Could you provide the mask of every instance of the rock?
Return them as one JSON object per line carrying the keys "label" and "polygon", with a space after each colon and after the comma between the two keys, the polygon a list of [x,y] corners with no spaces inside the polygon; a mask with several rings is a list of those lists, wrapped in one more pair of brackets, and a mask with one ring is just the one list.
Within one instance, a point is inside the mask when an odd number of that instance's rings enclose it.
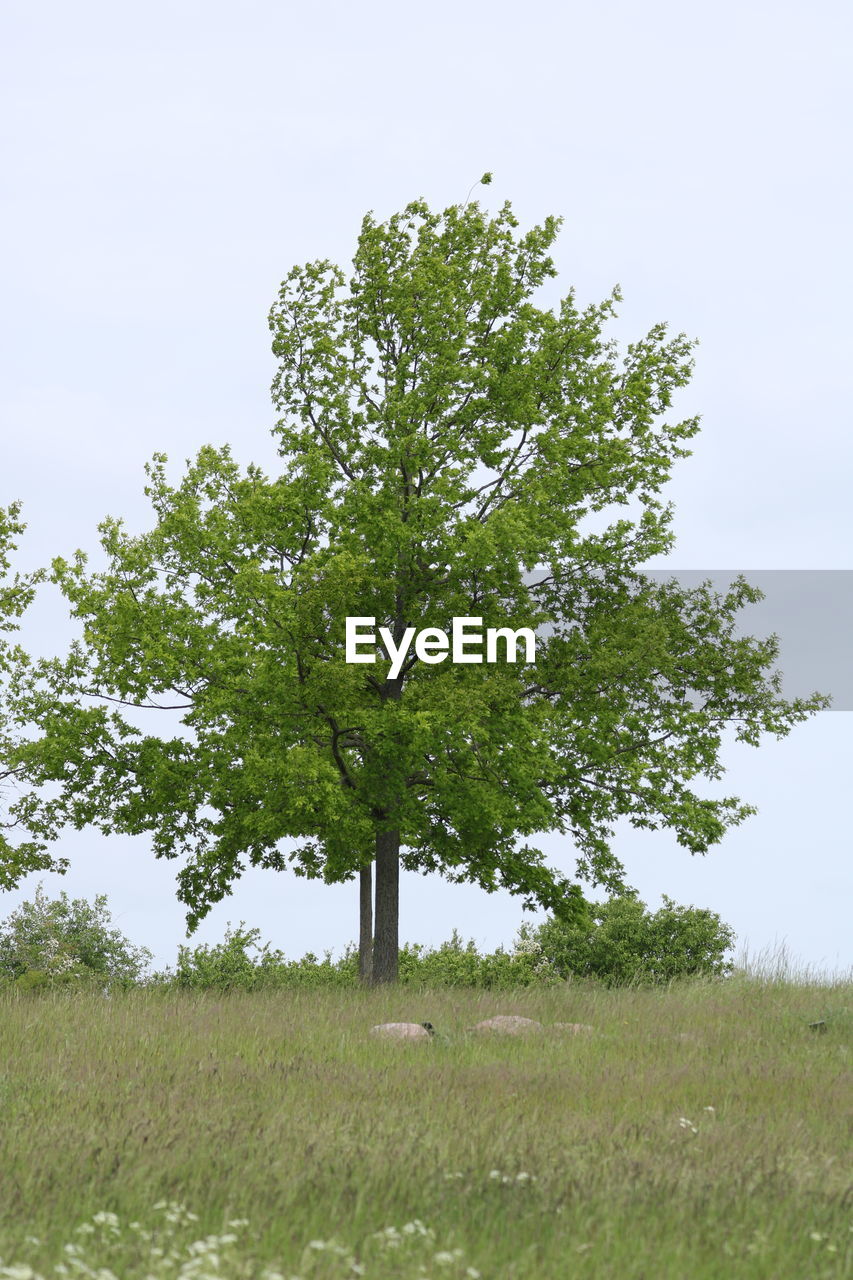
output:
{"label": "rock", "polygon": [[515,1015],[499,1015],[492,1018],[482,1021],[471,1029],[476,1032],[485,1032],[514,1035],[537,1032],[544,1030],[543,1024],[535,1020]]}
{"label": "rock", "polygon": [[371,1028],[371,1034],[389,1039],[411,1039],[428,1040],[434,1035],[434,1028],[430,1022],[420,1024],[405,1022],[377,1024]]}
{"label": "rock", "polygon": [[555,1030],[559,1030],[572,1034],[577,1034],[590,1033],[594,1031],[594,1027],[588,1024],[561,1022],[557,1022],[553,1024]]}

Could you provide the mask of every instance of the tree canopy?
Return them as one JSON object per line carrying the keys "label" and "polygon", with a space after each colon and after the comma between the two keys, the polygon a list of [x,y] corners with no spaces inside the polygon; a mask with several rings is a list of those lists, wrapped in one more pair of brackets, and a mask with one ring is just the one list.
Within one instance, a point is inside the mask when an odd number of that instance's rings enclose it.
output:
{"label": "tree canopy", "polygon": [[[695,777],[719,778],[722,732],[756,745],[763,731],[780,736],[827,701],[781,698],[775,639],[735,638],[736,615],[760,594],[740,579],[726,594],[650,581],[641,566],[673,546],[672,511],[659,494],[699,422],[666,418],[674,394],[691,376],[693,342],[659,324],[623,352],[604,332],[620,294],[581,309],[570,291],[555,310],[539,309],[530,298],[557,271],[548,253],[562,221],[552,217],[522,235],[508,202],[491,218],[476,202],[435,212],[418,199],[384,223],[364,217],[350,275],[326,260],[293,267],[269,315],[278,368],[272,387],[281,469],[274,477],[237,464],[229,447],[203,447],[174,484],[162,453],[146,468],[154,527],[134,536],[114,517],[99,525],[108,566],[92,573],[84,554],[54,561],[53,573],[84,633],[65,658],[39,664],[17,706],[40,731],[13,756],[34,786],[53,783],[52,796],[29,815],[34,836],[52,840],[63,823],[151,835],[156,856],[186,859],[177,881],[192,929],[249,864],[339,882],[376,872],[373,977],[391,981],[396,974],[399,866],[509,891],[567,918],[583,906],[577,876],[614,890],[624,886],[624,871],[611,846],[615,821],[672,829],[687,850],[703,853],[753,810],[735,797],[704,799],[690,787]],[[451,629],[453,617],[477,617],[484,627],[533,628],[538,634],[536,661],[430,665],[410,651],[393,679],[386,653],[373,666],[345,662],[346,617],[373,617],[399,644],[408,627]],[[179,708],[181,731],[157,735],[138,729],[121,706]],[[560,831],[577,863],[572,875],[549,868],[534,837]]]}
{"label": "tree canopy", "polygon": [[7,508],[0,508],[0,889],[13,890],[25,875],[34,870],[65,871],[68,860],[53,858],[45,849],[44,843],[32,838],[21,838],[27,831],[28,820],[33,814],[38,802],[34,793],[19,788],[24,769],[14,758],[16,748],[20,745],[24,724],[15,711],[15,697],[29,668],[29,659],[20,645],[11,642],[10,635],[19,629],[20,621],[33,598],[42,573],[12,574],[12,558],[25,527],[20,518],[20,503],[11,503]]}

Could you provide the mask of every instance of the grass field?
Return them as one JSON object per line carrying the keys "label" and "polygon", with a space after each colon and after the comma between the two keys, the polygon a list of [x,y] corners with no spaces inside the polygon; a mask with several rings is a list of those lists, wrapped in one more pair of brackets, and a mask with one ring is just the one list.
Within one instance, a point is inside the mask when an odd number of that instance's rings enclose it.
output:
{"label": "grass field", "polygon": [[[141,989],[107,999],[93,995],[3,996],[0,1011],[0,1276],[67,1276],[305,1278],[557,1280],[579,1277],[657,1280],[743,1277],[806,1280],[853,1275],[850,1166],[851,986],[731,979],[669,988],[607,990],[580,983],[515,993],[391,990],[193,995]],[[551,1031],[525,1040],[469,1037],[465,1028],[497,1012],[592,1024],[592,1035]],[[432,1021],[440,1035],[428,1043],[382,1043],[368,1036],[371,1023],[396,1020]],[[825,1031],[810,1030],[808,1022],[825,1017]]]}

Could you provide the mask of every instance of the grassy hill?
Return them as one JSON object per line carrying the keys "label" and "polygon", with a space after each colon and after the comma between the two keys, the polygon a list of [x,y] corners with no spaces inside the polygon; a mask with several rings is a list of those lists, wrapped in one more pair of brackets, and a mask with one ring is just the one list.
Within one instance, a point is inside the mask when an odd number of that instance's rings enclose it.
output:
{"label": "grassy hill", "polygon": [[[3,994],[0,1002],[0,1277],[52,1277],[62,1261],[69,1276],[159,1277],[407,1280],[412,1276],[498,1280],[651,1280],[723,1278],[814,1280],[851,1275],[850,1140],[852,986],[740,978],[611,991],[583,982],[512,992],[400,989],[243,992],[230,995],[137,989],[105,999],[95,994]],[[465,1029],[496,1013],[517,1013],[546,1023],[546,1031],[528,1038],[477,1038]],[[427,1043],[384,1043],[369,1036],[372,1023],[430,1020],[439,1034]],[[591,1024],[594,1032],[575,1035],[550,1028],[557,1021]]]}

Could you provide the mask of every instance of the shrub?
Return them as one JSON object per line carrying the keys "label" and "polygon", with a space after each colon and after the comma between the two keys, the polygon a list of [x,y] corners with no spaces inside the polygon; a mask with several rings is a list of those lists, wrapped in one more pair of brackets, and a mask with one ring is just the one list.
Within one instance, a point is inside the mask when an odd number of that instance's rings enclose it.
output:
{"label": "shrub", "polygon": [[[587,977],[615,985],[633,982],[658,982],[698,974],[726,974],[733,966],[724,962],[724,954],[734,941],[733,933],[713,912],[678,906],[667,897],[661,910],[651,915],[633,893],[601,903],[586,903],[586,913],[571,926],[552,919],[537,928],[523,924],[511,952],[500,947],[492,953],[480,954],[473,939],[466,943],[455,929],[450,940],[433,949],[417,944],[405,944],[399,952],[399,978],[401,985],[499,990],[560,982],[573,977]],[[300,988],[358,986],[358,952],[350,945],[338,961],[327,951],[321,961],[310,951],[299,960],[288,961],[282,952],[260,943],[260,930],[247,928],[243,921],[234,931],[229,925],[222,943],[179,948],[177,969],[154,975],[152,983],[197,990],[254,990],[273,987]]]}
{"label": "shrub", "polygon": [[[260,929],[245,929],[245,925],[242,921],[234,932],[228,925],[223,942],[211,946],[200,944],[192,949],[186,946],[179,946],[177,967],[174,979],[175,985],[185,989],[254,989],[264,984],[264,978],[283,956],[278,952],[270,952],[268,943],[259,948]],[[248,948],[257,948],[260,952],[258,959],[248,955]]]}
{"label": "shrub", "polygon": [[[259,929],[247,929],[242,921],[236,930],[227,929],[223,943],[179,948],[177,968],[152,975],[150,984],[198,990],[254,990],[275,987],[358,987],[358,951],[349,945],[337,961],[328,950],[321,961],[313,952],[291,961],[268,944],[261,945]],[[537,951],[508,953],[501,948],[490,954],[479,955],[474,940],[465,943],[455,929],[450,940],[431,950],[420,944],[406,944],[400,949],[399,976],[401,985],[440,987],[470,987],[490,989],[506,989],[558,980],[553,968]]]}
{"label": "shrub", "polygon": [[177,968],[174,973],[168,970],[153,976],[152,983],[156,985],[174,985],[184,989],[201,990],[252,990],[280,986],[335,986],[356,984],[358,980],[358,960],[353,948],[348,948],[338,962],[331,961],[331,952],[326,952],[322,962],[310,952],[299,961],[288,961],[282,952],[259,942],[260,929],[248,929],[242,921],[235,931],[228,926],[222,943],[211,945],[200,944],[191,949],[185,946],[179,947]]}
{"label": "shrub", "polygon": [[500,947],[494,952],[480,955],[473,940],[465,944],[455,929],[450,940],[432,951],[419,944],[408,944],[400,950],[399,975],[401,984],[437,987],[471,987],[489,989],[507,989],[540,984],[557,978],[554,970],[537,951],[514,950],[511,954]]}
{"label": "shrub", "polygon": [[736,936],[715,912],[678,905],[664,895],[662,908],[652,914],[633,892],[598,903],[587,903],[586,916],[571,924],[551,918],[535,930],[523,927],[520,936],[522,943],[538,945],[541,955],[563,979],[573,976],[595,977],[610,986],[631,983],[659,983],[690,976],[724,976],[732,971],[733,966],[724,955],[733,945]]}
{"label": "shrub", "polygon": [[34,901],[21,904],[0,926],[0,978],[25,990],[84,984],[96,981],[102,985],[130,986],[139,981],[153,954],[145,948],[133,946],[118,930],[110,928],[111,920],[105,895],[97,896],[93,905],[82,899],[70,900],[64,891],[56,900],[49,900],[39,883],[36,889]]}

